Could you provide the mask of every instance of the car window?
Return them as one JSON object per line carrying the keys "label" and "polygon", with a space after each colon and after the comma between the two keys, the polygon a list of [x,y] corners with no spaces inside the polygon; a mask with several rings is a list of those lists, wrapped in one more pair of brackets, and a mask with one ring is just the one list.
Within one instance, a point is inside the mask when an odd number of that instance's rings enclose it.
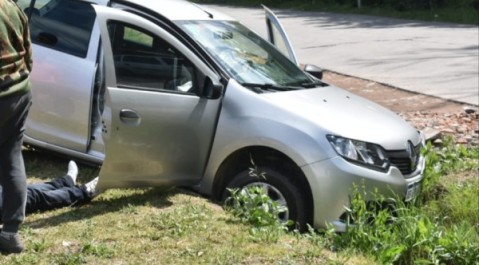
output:
{"label": "car window", "polygon": [[29,18],[31,38],[33,43],[83,58],[87,55],[90,38],[96,15],[90,3],[75,1],[49,0],[38,0],[34,1],[20,0],[17,3],[25,12]]}
{"label": "car window", "polygon": [[167,42],[155,35],[147,31],[132,25],[117,21],[109,21],[108,27],[113,55],[118,86],[122,87],[151,90],[163,90],[190,93],[194,93],[195,89],[194,74],[194,69],[193,65],[190,61]]}

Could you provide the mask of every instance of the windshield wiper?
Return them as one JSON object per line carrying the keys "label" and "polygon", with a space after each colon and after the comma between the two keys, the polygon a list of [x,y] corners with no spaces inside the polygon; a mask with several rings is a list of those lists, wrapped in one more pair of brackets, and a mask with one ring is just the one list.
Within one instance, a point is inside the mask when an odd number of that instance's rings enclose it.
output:
{"label": "windshield wiper", "polygon": [[306,88],[314,88],[320,86],[324,86],[324,83],[315,81],[311,82],[309,82],[301,83],[301,87]]}
{"label": "windshield wiper", "polygon": [[264,90],[273,90],[284,91],[297,90],[304,89],[304,87],[291,86],[287,86],[277,85],[269,83],[262,84],[254,83],[241,83],[242,86],[250,88],[260,88]]}

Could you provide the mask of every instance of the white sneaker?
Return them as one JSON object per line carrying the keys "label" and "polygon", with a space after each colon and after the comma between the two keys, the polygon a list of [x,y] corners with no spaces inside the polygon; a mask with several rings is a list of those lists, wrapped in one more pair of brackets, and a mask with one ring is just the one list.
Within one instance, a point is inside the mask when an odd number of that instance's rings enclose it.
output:
{"label": "white sneaker", "polygon": [[76,185],[76,181],[78,173],[78,167],[76,163],[72,160],[68,162],[68,169],[67,174],[72,180],[74,185]]}
{"label": "white sneaker", "polygon": [[82,186],[83,188],[87,193],[90,198],[92,198],[98,195],[100,192],[97,188],[98,180],[99,182],[99,177],[97,177],[95,178],[89,182],[86,183]]}

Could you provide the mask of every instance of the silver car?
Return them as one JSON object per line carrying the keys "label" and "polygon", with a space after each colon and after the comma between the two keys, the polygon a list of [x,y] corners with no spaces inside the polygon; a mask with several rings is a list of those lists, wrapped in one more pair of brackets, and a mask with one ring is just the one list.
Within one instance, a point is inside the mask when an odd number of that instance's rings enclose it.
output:
{"label": "silver car", "polygon": [[[367,100],[321,81],[321,70],[310,65],[300,69],[285,32],[272,12],[265,8],[269,33],[268,42],[235,20],[214,10],[184,1],[164,0],[93,1],[79,0],[18,0],[29,16],[34,52],[34,69],[32,73],[34,101],[27,124],[25,143],[101,165],[100,188],[172,185],[186,185],[211,198],[221,200],[227,198],[227,187],[262,186],[271,198],[288,208],[279,218],[295,220],[302,229],[308,223],[321,228],[331,223],[339,232],[345,228],[344,218],[353,186],[363,184],[368,191],[376,190],[385,195],[395,193],[407,200],[413,199],[420,190],[424,161],[419,151],[424,140],[420,133],[392,112]],[[265,175],[265,179],[248,176],[252,160]],[[132,66],[124,56],[142,61],[141,66]]]}

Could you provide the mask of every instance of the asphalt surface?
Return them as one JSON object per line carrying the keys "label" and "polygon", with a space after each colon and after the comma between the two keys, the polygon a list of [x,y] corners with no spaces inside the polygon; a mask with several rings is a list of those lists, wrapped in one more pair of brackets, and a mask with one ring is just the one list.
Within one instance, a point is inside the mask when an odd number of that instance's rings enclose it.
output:
{"label": "asphalt surface", "polygon": [[[355,15],[347,15],[319,12],[306,12],[286,10],[273,10],[279,18],[295,49],[298,60],[302,63],[310,63],[335,72],[371,80],[402,89],[449,100],[479,106],[479,27],[471,25],[425,22]],[[264,12],[261,8],[242,8],[213,5],[208,6],[235,18],[262,36],[266,36]]]}

